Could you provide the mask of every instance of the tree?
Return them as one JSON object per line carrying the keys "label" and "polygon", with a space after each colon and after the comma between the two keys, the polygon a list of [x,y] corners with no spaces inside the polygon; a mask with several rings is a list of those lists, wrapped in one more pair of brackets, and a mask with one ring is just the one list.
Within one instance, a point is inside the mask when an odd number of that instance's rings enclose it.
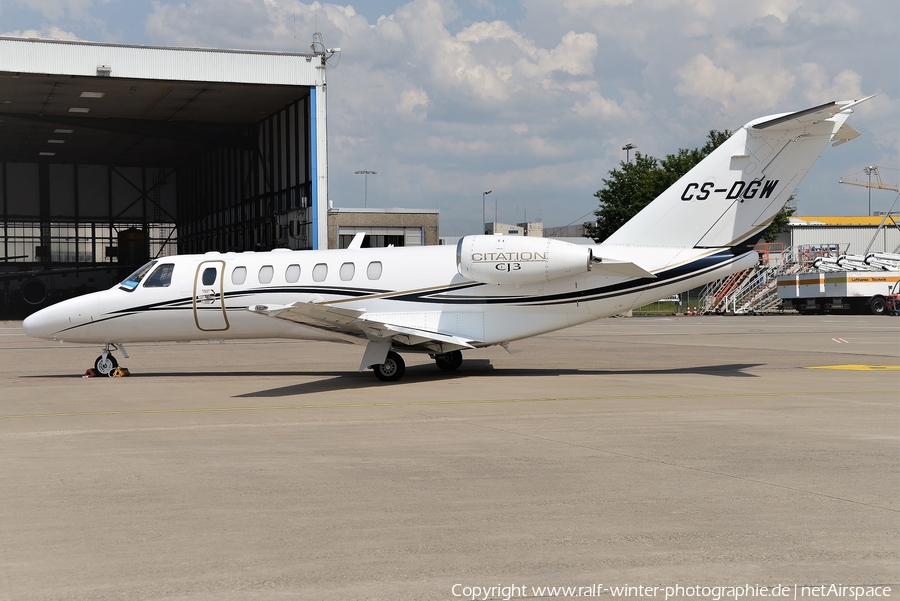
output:
{"label": "tree", "polygon": [[762,237],[764,241],[770,243],[776,241],[781,233],[786,230],[790,217],[795,214],[796,209],[791,202],[794,198],[792,194],[785,206],[776,214],[772,222],[763,232]]}
{"label": "tree", "polygon": [[586,225],[586,234],[597,242],[601,242],[607,238],[721,144],[730,137],[732,132],[711,130],[703,147],[692,149],[681,149],[675,154],[668,155],[662,160],[636,152],[633,163],[620,162],[620,168],[610,171],[609,178],[603,179],[605,187],[594,194],[600,203],[600,208],[594,213],[597,218],[596,224]]}
{"label": "tree", "polygon": [[600,208],[594,213],[597,217],[596,224],[586,225],[586,234],[598,242],[607,238],[669,186],[665,181],[664,174],[656,158],[636,152],[632,163],[621,162],[620,169],[612,169],[608,178],[602,179],[605,187],[594,194],[600,201]]}

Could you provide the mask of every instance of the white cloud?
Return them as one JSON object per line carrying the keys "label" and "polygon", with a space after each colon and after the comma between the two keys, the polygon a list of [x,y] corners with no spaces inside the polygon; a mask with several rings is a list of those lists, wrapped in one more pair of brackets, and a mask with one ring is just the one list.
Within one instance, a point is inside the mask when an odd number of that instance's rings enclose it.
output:
{"label": "white cloud", "polygon": [[[794,76],[784,69],[773,69],[765,65],[760,65],[747,71],[736,72],[717,66],[707,55],[699,54],[677,71],[681,81],[674,90],[680,95],[713,100],[727,110],[736,105],[743,109],[754,106],[767,109],[774,107],[786,99],[794,84]],[[743,68],[754,67],[745,63]]]}
{"label": "white cloud", "polygon": [[783,23],[786,22],[790,15],[802,5],[798,0],[765,0],[759,4],[759,9],[757,12],[759,16],[773,16]]}
{"label": "white cloud", "polygon": [[29,38],[34,38],[60,40],[77,41],[81,39],[74,33],[69,31],[65,31],[55,26],[49,26],[39,30],[34,29],[13,31],[0,34],[3,36]]}
{"label": "white cloud", "polygon": [[405,113],[412,113],[416,108],[428,106],[428,94],[423,90],[417,89],[401,91],[400,97],[400,101],[395,105],[398,112]]}
{"label": "white cloud", "polygon": [[[707,130],[737,127],[755,117],[878,92],[882,95],[858,109],[851,123],[865,134],[852,143],[828,151],[801,185],[800,206],[808,201],[816,212],[854,213],[853,200],[833,175],[860,169],[851,162],[900,165],[900,79],[890,60],[900,53],[894,26],[900,18],[900,5],[894,0],[750,0],[726,5],[710,0],[522,0],[514,6],[483,0],[413,0],[382,16],[366,10],[369,6],[288,0],[155,0],[143,20],[146,39],[114,41],[172,45],[307,51],[313,31],[321,31],[327,45],[343,47],[340,59],[329,62],[329,173],[331,194],[338,205],[362,205],[362,185],[352,172],[364,168],[379,171],[369,182],[369,205],[441,207],[443,233],[452,235],[478,230],[481,191],[493,188],[502,205],[528,208],[529,217],[542,212],[552,225],[570,221],[597,207],[592,195],[612,167],[625,157],[621,147],[629,142],[654,157],[703,143]],[[36,23],[10,24],[7,29],[36,30],[41,37],[85,36],[88,23],[103,15],[107,0],[14,0],[35,11]],[[112,21],[108,30],[128,30],[121,22]]]}
{"label": "white cloud", "polygon": [[798,70],[799,76],[806,91],[805,95],[812,103],[817,99],[826,98],[839,99],[843,100],[860,98],[866,95],[862,89],[862,76],[851,69],[846,69],[830,78],[827,70],[824,66],[814,63],[803,63]]}
{"label": "white cloud", "polygon": [[605,119],[621,118],[626,116],[625,111],[615,102],[603,97],[599,91],[592,91],[588,92],[588,97],[586,101],[576,103],[573,109],[579,116]]}

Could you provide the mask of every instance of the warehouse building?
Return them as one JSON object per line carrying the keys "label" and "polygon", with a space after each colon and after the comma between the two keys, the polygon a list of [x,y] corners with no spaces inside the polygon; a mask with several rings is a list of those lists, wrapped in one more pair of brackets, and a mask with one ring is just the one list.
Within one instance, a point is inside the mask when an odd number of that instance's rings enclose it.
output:
{"label": "warehouse building", "polygon": [[791,216],[787,232],[782,233],[780,241],[797,256],[805,252],[826,252],[830,254],[865,254],[868,247],[868,252],[893,253],[900,253],[900,230],[892,217],[880,216]]}

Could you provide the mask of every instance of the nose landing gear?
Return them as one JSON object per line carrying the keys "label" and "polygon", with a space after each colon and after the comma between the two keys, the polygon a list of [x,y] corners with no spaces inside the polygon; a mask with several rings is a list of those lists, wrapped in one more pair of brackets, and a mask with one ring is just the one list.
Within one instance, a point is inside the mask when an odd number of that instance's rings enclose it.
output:
{"label": "nose landing gear", "polygon": [[95,371],[100,375],[104,376],[108,376],[118,367],[118,363],[114,356],[109,351],[105,351],[95,360],[94,367]]}
{"label": "nose landing gear", "polygon": [[98,375],[110,377],[118,366],[118,362],[112,354],[112,351],[121,350],[126,360],[129,356],[123,345],[119,345],[112,343],[108,343],[100,356],[95,360],[94,369]]}

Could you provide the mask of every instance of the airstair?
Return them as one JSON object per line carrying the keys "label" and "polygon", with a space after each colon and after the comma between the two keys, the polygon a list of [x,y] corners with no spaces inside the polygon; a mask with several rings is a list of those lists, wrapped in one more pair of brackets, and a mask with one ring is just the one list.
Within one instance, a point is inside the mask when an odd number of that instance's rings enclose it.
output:
{"label": "airstair", "polygon": [[700,314],[742,314],[775,311],[780,303],[777,297],[777,279],[779,275],[800,271],[803,266],[794,260],[790,249],[785,250],[783,243],[767,243],[761,242],[754,247],[760,258],[758,265],[707,285],[700,293]]}
{"label": "airstair", "polygon": [[805,272],[868,271],[900,271],[900,253],[869,253],[865,255],[852,255],[840,252],[839,246],[831,244],[798,247],[796,253],[789,248],[785,250],[780,243],[760,243],[755,248],[761,257],[757,266],[709,284],[701,290],[699,314],[754,314],[779,311],[782,303],[777,295],[777,281],[779,276]]}

